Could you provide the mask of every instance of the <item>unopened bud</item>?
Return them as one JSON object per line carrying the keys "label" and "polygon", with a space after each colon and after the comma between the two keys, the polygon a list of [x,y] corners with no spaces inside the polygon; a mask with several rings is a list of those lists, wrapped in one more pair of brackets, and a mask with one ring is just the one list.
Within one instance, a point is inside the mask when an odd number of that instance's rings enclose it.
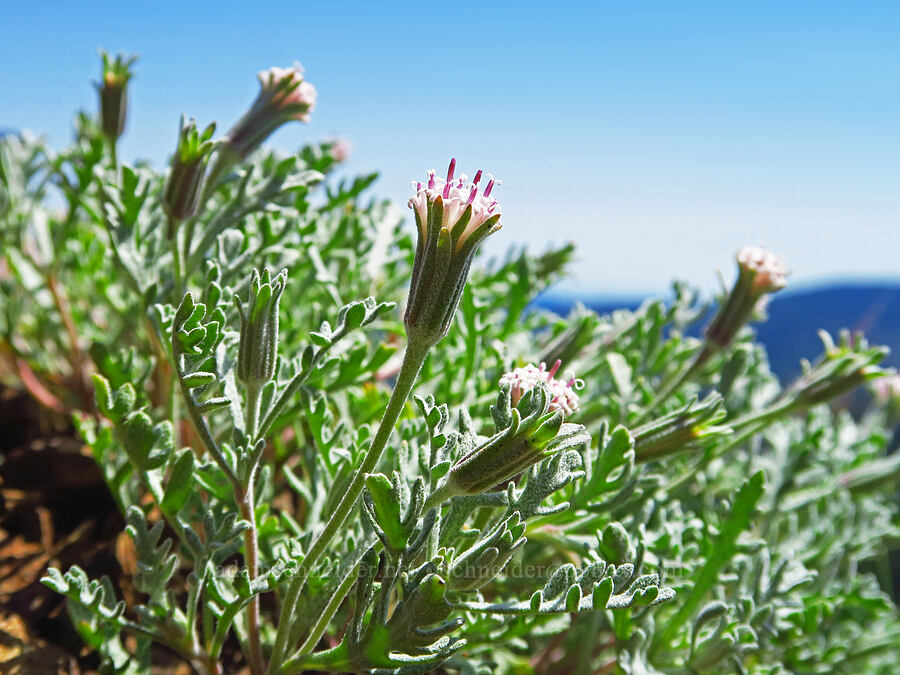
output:
{"label": "unopened bud", "polygon": [[682,408],[632,430],[632,434],[635,444],[634,449],[636,462],[645,462],[661,458],[679,452],[694,449],[713,437],[732,433],[731,427],[716,424],[726,417],[722,396],[714,392],[700,403],[695,399]]}
{"label": "unopened bud", "polygon": [[261,275],[255,269],[251,279],[248,302],[245,308],[238,296],[234,296],[235,304],[240,314],[241,326],[238,361],[236,373],[239,380],[249,387],[259,388],[274,376],[277,354],[279,323],[279,305],[281,296],[284,291],[288,273],[285,269],[272,280],[267,269]]}
{"label": "unopened bud", "polygon": [[122,54],[117,55],[113,61],[107,52],[102,51],[102,75],[101,82],[97,83],[100,102],[101,129],[110,140],[115,141],[124,133],[127,116],[127,89],[129,81],[132,76],[131,67],[138,57],[134,55],[127,57]]}
{"label": "unopened bud", "polygon": [[203,187],[208,161],[215,148],[215,143],[212,139],[215,129],[215,123],[209,125],[203,132],[199,132],[193,119],[186,124],[182,117],[178,144],[172,162],[164,197],[164,206],[172,221],[176,224],[194,215],[198,206]]}
{"label": "unopened bud", "polygon": [[317,95],[315,87],[304,79],[302,66],[297,62],[290,68],[274,67],[258,73],[261,89],[256,99],[248,111],[228,132],[218,153],[215,165],[211,175],[216,178],[233,165],[244,160],[281,126],[290,121],[308,122],[316,103]]}
{"label": "unopened bud", "polygon": [[[445,483],[438,491],[445,497],[461,494],[477,494],[488,490],[513,478],[535,464],[563,450],[589,443],[590,439],[584,426],[563,422],[564,415],[561,410],[550,411],[551,396],[546,383],[539,383],[536,387],[525,394],[518,405],[495,415],[495,419],[508,419],[508,425],[457,462],[450,470]],[[510,406],[508,384],[498,399],[498,405]]]}
{"label": "unopened bud", "polygon": [[806,407],[826,402],[851,391],[873,379],[879,378],[889,373],[877,365],[887,356],[888,349],[881,347],[870,347],[862,335],[853,336],[847,331],[842,332],[839,343],[835,344],[828,333],[821,330],[819,334],[824,344],[825,352],[819,361],[813,365],[806,364],[800,378],[786,390],[782,398],[799,407]]}
{"label": "unopened bud", "polygon": [[736,256],[739,276],[712,322],[706,329],[706,338],[717,349],[722,349],[728,346],[740,330],[762,305],[764,297],[785,287],[788,273],[781,258],[775,254],[761,247],[750,246],[741,249]]}

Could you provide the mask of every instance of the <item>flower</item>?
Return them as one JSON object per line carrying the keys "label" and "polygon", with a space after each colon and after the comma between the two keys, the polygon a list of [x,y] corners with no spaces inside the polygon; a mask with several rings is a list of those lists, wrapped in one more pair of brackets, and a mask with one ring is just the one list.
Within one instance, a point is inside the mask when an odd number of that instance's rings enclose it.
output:
{"label": "flower", "polygon": [[531,391],[540,381],[545,383],[551,398],[549,406],[550,411],[559,410],[565,415],[570,415],[577,411],[579,404],[579,397],[576,391],[584,386],[584,381],[575,378],[573,373],[565,372],[563,379],[556,379],[555,376],[561,365],[561,360],[557,360],[550,370],[546,370],[546,364],[542,362],[539,367],[529,364],[502,375],[499,382],[501,386],[509,384],[512,405],[515,406],[526,392]]}
{"label": "flower", "polygon": [[273,106],[290,120],[296,120],[305,123],[309,122],[310,114],[315,107],[317,96],[316,88],[303,78],[304,69],[299,62],[295,62],[292,67],[286,68],[273,67],[257,74],[262,88],[257,102],[267,99],[266,104]]}
{"label": "flower", "polygon": [[434,344],[446,335],[466,282],[470,265],[479,245],[486,237],[500,229],[501,208],[491,192],[500,182],[479,170],[470,184],[464,174],[455,178],[456,160],[451,159],[446,179],[437,176],[434,170],[428,171],[426,183],[412,182],[415,193],[408,203],[416,218],[418,238],[408,303],[404,320],[409,337]]}
{"label": "flower", "polygon": [[882,405],[886,405],[896,400],[900,399],[900,374],[896,374],[887,375],[874,381],[872,387],[877,402]]}
{"label": "flower", "polygon": [[743,326],[748,323],[756,312],[764,309],[767,295],[780,290],[787,285],[786,279],[788,272],[781,257],[760,246],[748,246],[741,249],[735,256],[738,268],[738,277],[711,323],[706,330],[707,343],[699,359],[703,361],[715,352],[728,346]]}
{"label": "flower", "polygon": [[292,121],[308,122],[316,103],[317,95],[315,87],[304,79],[302,66],[297,62],[290,68],[273,67],[258,73],[261,89],[252,106],[227,134],[213,176],[217,177],[236,162],[242,161],[261,145],[272,133],[285,123]]}
{"label": "flower", "polygon": [[453,464],[442,483],[425,504],[438,502],[460,494],[477,494],[502,485],[530,467],[558,453],[591,442],[584,426],[565,422],[565,414],[558,400],[556,408],[551,408],[551,402],[555,397],[545,376],[534,378],[531,389],[523,393],[517,405],[513,403],[510,389],[505,386],[501,388],[497,403],[491,410],[498,431]]}
{"label": "flower", "polygon": [[[414,209],[421,237],[426,237],[429,224],[428,207],[437,203],[441,211],[441,226],[447,228],[453,236],[455,250],[459,250],[470,237],[481,228],[489,234],[501,228],[501,209],[498,201],[491,196],[493,189],[501,184],[488,173],[483,191],[479,194],[479,184],[484,178],[482,170],[478,170],[472,182],[466,183],[467,177],[464,173],[455,179],[456,160],[451,158],[446,179],[436,176],[435,169],[429,170],[427,183],[412,182],[412,186],[417,192],[408,202],[409,207]],[[482,227],[487,223],[491,224],[486,228]]]}
{"label": "flower", "polygon": [[752,276],[752,286],[754,291],[761,293],[770,293],[784,288],[787,284],[786,279],[788,272],[781,257],[761,246],[746,246],[737,253],[736,260],[742,273]]}
{"label": "flower", "polygon": [[328,140],[329,145],[328,152],[333,160],[338,163],[346,161],[349,157],[353,149],[353,145],[347,138],[341,137],[336,137]]}

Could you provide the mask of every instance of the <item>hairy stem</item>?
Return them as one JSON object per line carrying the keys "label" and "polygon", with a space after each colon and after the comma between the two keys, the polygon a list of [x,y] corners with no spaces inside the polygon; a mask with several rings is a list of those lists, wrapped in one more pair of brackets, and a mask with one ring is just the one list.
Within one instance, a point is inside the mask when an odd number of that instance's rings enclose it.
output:
{"label": "hairy stem", "polygon": [[[251,581],[257,578],[259,570],[259,560],[258,541],[255,514],[254,483],[258,465],[258,459],[250,471],[246,487],[241,494],[235,495],[239,502],[242,516],[251,526],[244,532],[245,562]],[[260,610],[259,595],[254,595],[247,609],[247,629],[249,648],[248,660],[252,675],[263,675],[265,667],[260,638]],[[253,383],[246,388],[247,433],[251,449],[254,445],[256,440],[258,414],[260,406],[260,388]]]}
{"label": "hairy stem", "polygon": [[[241,515],[251,526],[244,532],[245,562],[251,581],[258,577],[259,557],[254,500],[254,489],[253,484],[255,476],[251,475],[240,502]],[[258,594],[253,596],[247,608],[247,630],[249,646],[248,661],[252,675],[263,675],[265,667],[260,638],[260,613],[259,598]]]}
{"label": "hairy stem", "polygon": [[378,430],[367,453],[342,498],[322,531],[314,541],[289,588],[281,609],[277,634],[269,669],[270,675],[278,671],[285,656],[292,618],[296,610],[302,590],[309,575],[345,522],[362,491],[366,475],[375,469],[397,422],[432,344],[409,342],[397,380]]}

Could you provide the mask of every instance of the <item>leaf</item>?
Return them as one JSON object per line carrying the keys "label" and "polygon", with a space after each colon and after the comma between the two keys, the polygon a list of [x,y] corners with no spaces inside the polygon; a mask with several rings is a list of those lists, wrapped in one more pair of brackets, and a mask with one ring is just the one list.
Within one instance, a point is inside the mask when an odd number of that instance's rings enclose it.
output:
{"label": "leaf", "polygon": [[749,528],[757,503],[764,493],[764,473],[760,471],[749,478],[741,487],[735,497],[731,512],[720,528],[719,533],[712,545],[706,561],[697,575],[692,589],[677,612],[654,637],[651,652],[661,649],[666,649],[680,629],[693,615],[715,583],[720,573],[731,560],[735,553],[739,536]]}
{"label": "leaf", "polygon": [[165,487],[163,500],[160,506],[165,513],[174,515],[180,510],[193,490],[194,455],[192,450],[188,448],[182,451],[173,464],[168,480]]}

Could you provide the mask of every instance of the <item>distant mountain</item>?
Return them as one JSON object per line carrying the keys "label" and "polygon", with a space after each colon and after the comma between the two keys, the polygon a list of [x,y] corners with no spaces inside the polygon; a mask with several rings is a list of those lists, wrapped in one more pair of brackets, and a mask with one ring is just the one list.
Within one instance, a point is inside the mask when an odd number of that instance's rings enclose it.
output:
{"label": "distant mountain", "polygon": [[[835,336],[843,328],[862,331],[871,343],[889,346],[893,351],[886,361],[889,366],[900,367],[900,284],[859,283],[855,284],[834,284],[793,291],[784,291],[773,296],[768,309],[768,322],[753,324],[760,340],[766,347],[774,372],[783,380],[791,380],[800,373],[800,358],[813,360],[823,351],[817,332],[821,328]],[[565,316],[577,300],[601,314],[622,308],[636,309],[642,300],[631,297],[601,297],[587,298],[554,294],[540,297],[537,304]]]}

